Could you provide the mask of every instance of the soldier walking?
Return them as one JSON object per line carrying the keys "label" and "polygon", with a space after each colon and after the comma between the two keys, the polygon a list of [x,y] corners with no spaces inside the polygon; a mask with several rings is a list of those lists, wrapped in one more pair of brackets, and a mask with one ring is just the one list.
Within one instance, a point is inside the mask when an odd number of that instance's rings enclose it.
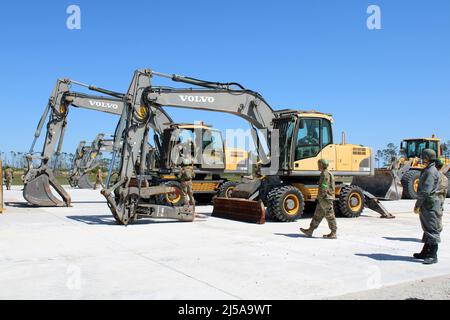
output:
{"label": "soldier walking", "polygon": [[327,220],[331,233],[322,237],[329,239],[337,239],[337,225],[333,205],[335,198],[335,182],[334,177],[328,170],[329,162],[325,159],[318,160],[318,167],[321,172],[319,183],[319,190],[317,198],[317,206],[312,220],[309,229],[300,228],[301,232],[310,237],[312,237],[314,230],[317,229],[324,217]]}
{"label": "soldier walking", "polygon": [[6,169],[5,174],[6,182],[6,186],[7,190],[11,190],[11,186],[13,178],[13,174],[12,169],[8,166]]}
{"label": "soldier walking", "polygon": [[96,175],[96,181],[94,186],[94,190],[96,190],[100,184],[101,187],[103,185],[103,181],[102,172],[100,168],[99,168]]}
{"label": "soldier walking", "polygon": [[192,163],[192,161],[188,158],[183,159],[183,160],[179,175],[179,177],[181,184],[182,193],[184,204],[184,206],[189,206],[189,204],[193,206],[193,211],[195,216],[195,202],[192,184],[192,181],[195,175]]}
{"label": "soldier walking", "polygon": [[440,237],[440,233],[442,230],[442,211],[441,202],[438,196],[438,191],[441,180],[440,175],[436,167],[435,163],[437,159],[436,152],[430,149],[425,149],[422,153],[422,158],[423,162],[426,166],[423,170],[420,176],[417,196],[417,200],[415,205],[414,212],[420,215],[420,220],[423,231],[424,232],[422,240],[424,244],[422,251],[413,255],[417,259],[424,259],[423,263],[428,265],[438,263],[437,253],[438,251],[438,246],[441,241]]}

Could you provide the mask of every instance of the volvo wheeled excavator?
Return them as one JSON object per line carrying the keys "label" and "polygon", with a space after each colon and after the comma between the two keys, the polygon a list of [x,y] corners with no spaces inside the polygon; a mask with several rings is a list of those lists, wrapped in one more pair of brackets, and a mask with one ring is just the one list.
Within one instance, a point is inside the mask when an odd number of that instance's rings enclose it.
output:
{"label": "volvo wheeled excavator", "polygon": [[[65,130],[67,126],[67,118],[70,106],[98,111],[116,115],[121,115],[123,110],[123,95],[107,90],[86,85],[76,81],[68,79],[59,79],[56,84],[52,92],[51,96],[37,127],[32,145],[29,152],[26,157],[28,165],[23,178],[24,185],[23,196],[30,204],[38,206],[70,206],[71,202],[70,196],[55,178],[49,164],[51,158],[54,154],[59,155],[63,142]],[[47,118],[48,117],[47,131],[42,152],[39,156],[33,154],[35,145],[40,135]],[[113,97],[96,96],[72,91],[70,89],[72,84],[75,84],[89,88],[91,90],[106,94]],[[62,199],[62,201],[57,198],[52,192],[51,187],[53,187]],[[37,168],[33,168],[33,160],[41,160]],[[56,153],[54,147],[57,146]]]}
{"label": "volvo wheeled excavator", "polygon": [[93,189],[94,183],[88,179],[90,172],[99,166],[98,157],[104,152],[112,152],[112,145],[114,140],[105,138],[105,134],[99,133],[89,146],[85,141],[81,141],[77,148],[75,155],[71,172],[68,180],[71,187],[77,187],[81,189]]}
{"label": "volvo wheeled excavator", "polygon": [[[360,145],[342,144],[333,144],[332,116],[314,111],[286,110],[274,111],[259,93],[246,89],[237,83],[222,83],[205,81],[194,78],[165,74],[146,69],[136,71],[127,95],[130,101],[126,110],[126,115],[121,118],[119,128],[124,128],[124,136],[115,136],[115,146],[123,140],[122,157],[120,167],[120,180],[113,186],[102,191],[114,216],[119,223],[126,224],[142,216],[159,217],[159,213],[152,208],[153,199],[146,190],[149,178],[144,167],[140,165],[139,159],[146,156],[146,149],[142,147],[148,139],[148,132],[152,109],[160,109],[164,107],[173,107],[230,113],[246,120],[250,123],[252,136],[256,146],[261,165],[259,177],[238,185],[230,194],[231,198],[216,198],[214,202],[214,215],[244,220],[249,219],[261,223],[265,220],[265,205],[271,217],[281,221],[294,221],[302,215],[305,201],[315,201],[318,191],[318,182],[320,174],[317,167],[317,161],[322,158],[329,160],[331,170],[337,178],[374,175],[374,162],[371,149]],[[392,217],[374,196],[356,186],[337,181],[336,187],[337,207],[344,216],[353,217],[359,216],[365,205],[377,211],[384,217]],[[151,80],[155,77],[161,77],[196,86],[196,88],[174,88],[152,85]],[[259,135],[262,131],[269,145],[264,148]]]}

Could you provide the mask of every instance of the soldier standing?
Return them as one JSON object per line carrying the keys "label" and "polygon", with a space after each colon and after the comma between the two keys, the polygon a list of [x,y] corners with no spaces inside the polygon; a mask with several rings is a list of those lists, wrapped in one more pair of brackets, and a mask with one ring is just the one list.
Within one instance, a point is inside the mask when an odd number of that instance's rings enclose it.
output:
{"label": "soldier standing", "polygon": [[195,215],[195,202],[193,190],[192,185],[192,181],[195,175],[192,163],[192,161],[188,158],[183,159],[183,160],[179,175],[179,177],[181,184],[182,193],[184,204],[184,206],[192,205],[194,213]]}
{"label": "soldier standing", "polygon": [[100,168],[99,168],[96,175],[96,181],[94,186],[94,190],[96,190],[98,186],[99,185],[103,186],[103,181],[102,172]]}
{"label": "soldier standing", "polygon": [[333,205],[335,198],[335,184],[334,177],[328,170],[329,162],[325,159],[318,160],[318,167],[321,172],[319,183],[319,190],[317,198],[317,206],[312,220],[309,229],[300,228],[301,232],[311,238],[315,229],[317,229],[324,217],[327,220],[331,233],[322,237],[329,239],[337,239],[337,225]]}
{"label": "soldier standing", "polygon": [[420,176],[417,197],[417,199],[414,210],[415,214],[420,214],[420,220],[423,231],[424,232],[422,240],[424,244],[422,251],[413,255],[417,259],[423,259],[425,265],[433,264],[438,262],[437,254],[438,250],[438,245],[441,241],[440,237],[441,227],[442,227],[440,222],[442,218],[441,203],[437,193],[441,182],[440,176],[435,164],[436,158],[436,151],[429,149],[425,149],[422,153],[422,160],[426,166],[423,170]]}
{"label": "soldier standing", "polygon": [[6,186],[7,190],[11,190],[11,186],[13,178],[13,174],[12,169],[8,166],[6,169],[6,175],[5,173],[6,181]]}

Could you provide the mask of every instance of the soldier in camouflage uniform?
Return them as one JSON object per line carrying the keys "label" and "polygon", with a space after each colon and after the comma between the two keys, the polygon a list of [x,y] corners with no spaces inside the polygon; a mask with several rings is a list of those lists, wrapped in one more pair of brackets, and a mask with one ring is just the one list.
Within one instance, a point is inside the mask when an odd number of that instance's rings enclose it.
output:
{"label": "soldier in camouflage uniform", "polygon": [[13,178],[13,173],[11,168],[9,167],[7,167],[5,173],[6,182],[6,186],[7,190],[11,190],[11,186]]}
{"label": "soldier in camouflage uniform", "polygon": [[439,230],[442,232],[443,228],[442,220],[442,216],[444,211],[444,206],[446,197],[448,192],[449,182],[447,176],[441,171],[444,165],[444,161],[440,160],[439,158],[436,162],[436,168],[439,172],[439,173],[441,180],[437,193],[438,196],[441,204],[441,213],[439,222],[440,226]]}
{"label": "soldier in camouflage uniform", "polygon": [[185,206],[192,205],[194,214],[195,214],[195,202],[192,184],[192,181],[195,175],[193,166],[190,158],[186,158],[182,160],[182,165],[180,169],[179,178],[181,185],[183,200]]}
{"label": "soldier in camouflage uniform", "polygon": [[327,220],[331,233],[322,237],[329,239],[337,239],[337,225],[333,205],[335,198],[335,182],[334,177],[328,170],[329,162],[324,159],[318,160],[318,166],[321,173],[319,184],[319,192],[317,198],[317,204],[313,219],[312,220],[309,229],[300,228],[301,232],[311,238],[315,229],[317,229],[324,217]]}
{"label": "soldier in camouflage uniform", "polygon": [[437,194],[441,180],[440,175],[434,163],[437,159],[435,150],[425,149],[422,154],[422,160],[426,166],[423,170],[420,176],[417,196],[417,200],[415,205],[414,212],[420,215],[420,220],[423,231],[424,232],[422,241],[424,244],[422,251],[413,255],[417,259],[423,259],[425,264],[433,264],[438,262],[437,254],[438,250],[438,245],[441,241],[440,237],[442,213],[441,203]]}
{"label": "soldier in camouflage uniform", "polygon": [[100,168],[99,168],[96,175],[96,181],[94,186],[94,190],[96,190],[100,184],[101,187],[103,185],[103,181],[102,172]]}

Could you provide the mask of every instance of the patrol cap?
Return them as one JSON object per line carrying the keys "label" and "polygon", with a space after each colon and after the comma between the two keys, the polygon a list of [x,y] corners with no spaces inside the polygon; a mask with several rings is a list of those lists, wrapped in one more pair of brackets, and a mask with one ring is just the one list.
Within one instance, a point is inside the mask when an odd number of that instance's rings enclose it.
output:
{"label": "patrol cap", "polygon": [[436,152],[434,150],[430,149],[424,149],[422,153],[422,159],[428,159],[430,161],[436,161],[437,157]]}
{"label": "patrol cap", "polygon": [[322,165],[324,168],[328,168],[329,164],[329,161],[326,159],[321,159],[317,161],[319,162],[318,163]]}

